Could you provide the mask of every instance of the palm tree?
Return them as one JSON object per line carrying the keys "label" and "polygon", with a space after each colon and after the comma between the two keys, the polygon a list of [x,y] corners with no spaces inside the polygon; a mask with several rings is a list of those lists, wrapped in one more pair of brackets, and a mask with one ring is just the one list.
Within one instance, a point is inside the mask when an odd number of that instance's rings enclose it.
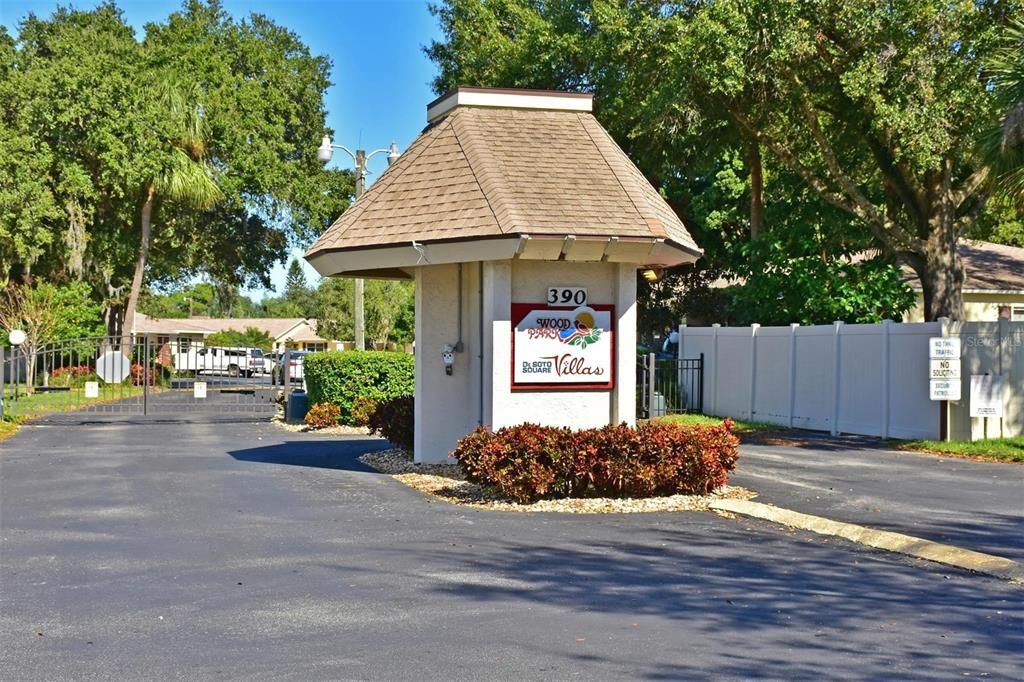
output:
{"label": "palm tree", "polygon": [[983,150],[993,170],[994,188],[1008,197],[1020,210],[1024,211],[1024,19],[1013,19],[1005,30],[1003,44],[994,54],[989,70],[994,80],[994,88],[1003,114],[999,126],[992,129],[983,141]]}
{"label": "palm tree", "polygon": [[156,135],[156,171],[143,182],[140,194],[141,203],[139,217],[141,234],[134,274],[122,324],[121,349],[128,355],[131,350],[131,331],[138,302],[144,280],[145,269],[152,240],[152,223],[154,208],[159,202],[163,205],[202,210],[210,208],[221,199],[222,194],[214,178],[214,169],[207,156],[206,144],[208,131],[196,88],[182,88],[165,79],[154,87],[154,95],[150,100],[157,107],[158,115],[153,118],[164,123],[164,130]]}

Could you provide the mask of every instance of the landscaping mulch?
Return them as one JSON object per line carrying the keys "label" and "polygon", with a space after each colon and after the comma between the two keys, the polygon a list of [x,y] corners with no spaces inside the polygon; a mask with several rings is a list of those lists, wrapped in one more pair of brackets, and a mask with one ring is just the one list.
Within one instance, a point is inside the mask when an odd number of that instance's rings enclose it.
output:
{"label": "landscaping mulch", "polygon": [[289,423],[284,420],[282,414],[277,414],[270,420],[278,426],[278,427],[293,433],[315,433],[327,435],[369,435],[370,431],[367,427],[363,427],[340,425],[324,428],[313,428],[303,423]]}
{"label": "landscaping mulch", "polygon": [[527,505],[508,500],[490,488],[466,481],[463,473],[457,464],[415,464],[410,455],[401,450],[394,449],[365,454],[359,458],[361,462],[382,473],[388,474],[405,484],[438,499],[454,504],[495,511],[516,512],[551,512],[587,514],[695,511],[707,511],[711,501],[724,498],[748,500],[758,496],[754,491],[729,485],[705,496],[679,495],[648,498],[574,498],[541,500]]}

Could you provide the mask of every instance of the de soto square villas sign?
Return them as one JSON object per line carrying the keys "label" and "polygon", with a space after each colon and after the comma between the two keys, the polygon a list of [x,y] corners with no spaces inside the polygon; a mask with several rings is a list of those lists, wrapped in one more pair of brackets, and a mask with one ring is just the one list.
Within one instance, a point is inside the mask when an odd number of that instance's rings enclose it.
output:
{"label": "de soto square villas sign", "polygon": [[[614,388],[614,305],[572,305],[580,300],[585,301],[585,291],[573,287],[569,305],[512,303],[512,388],[522,390],[550,388],[608,390]],[[561,303],[562,296],[549,295],[549,301],[553,298]]]}

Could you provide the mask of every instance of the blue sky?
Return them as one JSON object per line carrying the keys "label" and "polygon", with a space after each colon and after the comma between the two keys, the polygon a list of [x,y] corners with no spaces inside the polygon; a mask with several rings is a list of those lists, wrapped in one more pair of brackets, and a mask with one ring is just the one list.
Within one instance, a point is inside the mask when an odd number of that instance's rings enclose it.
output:
{"label": "blue sky", "polygon": [[[425,106],[434,97],[428,83],[435,74],[434,66],[420,49],[440,36],[436,21],[429,14],[425,0],[224,0],[224,8],[236,19],[254,12],[264,14],[298,34],[314,54],[328,55],[332,61],[332,86],[326,95],[327,125],[335,131],[334,141],[353,149],[361,145],[368,150],[387,146],[394,140],[404,151],[426,123]],[[0,22],[13,34],[19,21],[30,12],[40,16],[49,16],[58,4],[91,9],[98,2],[75,0],[0,0]],[[118,0],[126,19],[141,34],[145,23],[161,20],[181,6],[180,0]],[[371,160],[369,182],[373,181],[387,164],[381,153]],[[273,282],[279,287],[284,281],[285,267],[280,265],[272,274]],[[346,154],[337,152],[331,164],[350,165]],[[313,282],[318,276],[307,264],[307,275]],[[260,299],[264,292],[247,292]]]}

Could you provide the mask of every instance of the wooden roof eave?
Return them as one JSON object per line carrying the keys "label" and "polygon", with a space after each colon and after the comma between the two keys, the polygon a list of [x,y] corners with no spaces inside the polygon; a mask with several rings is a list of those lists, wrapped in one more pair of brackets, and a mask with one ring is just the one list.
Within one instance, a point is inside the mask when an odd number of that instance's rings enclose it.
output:
{"label": "wooden roof eave", "polygon": [[517,259],[580,262],[603,262],[633,264],[639,267],[666,267],[695,262],[703,253],[670,240],[639,237],[635,238],[564,235],[509,235],[499,237],[396,244],[367,247],[321,249],[307,258],[321,276],[349,276],[407,279],[414,268],[429,265]]}

